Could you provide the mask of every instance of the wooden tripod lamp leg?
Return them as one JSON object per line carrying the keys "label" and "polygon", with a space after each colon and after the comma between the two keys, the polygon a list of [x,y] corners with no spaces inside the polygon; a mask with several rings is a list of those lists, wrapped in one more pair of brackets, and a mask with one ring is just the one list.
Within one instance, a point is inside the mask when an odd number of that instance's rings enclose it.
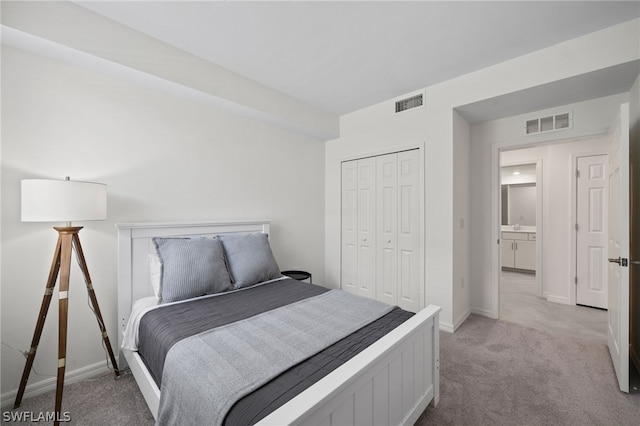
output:
{"label": "wooden tripod lamp leg", "polygon": [[78,234],[73,234],[73,244],[78,256],[78,262],[80,267],[83,272],[88,292],[93,309],[96,316],[103,340],[115,372],[116,377],[120,375],[115,357],[106,329],[95,292],[92,284],[80,242]]}
{"label": "wooden tripod lamp leg", "polygon": [[43,299],[39,313],[30,349],[27,356],[27,359],[16,398],[14,404],[14,408],[18,408],[21,403],[32,366],[35,358],[37,347],[39,343],[48,311],[57,279],[60,265],[61,236],[59,235],[49,275],[47,282]]}
{"label": "wooden tripod lamp leg", "polygon": [[63,231],[59,230],[62,240],[61,251],[59,299],[58,361],[55,407],[55,412],[56,418],[53,424],[57,426],[59,422],[62,404],[62,399],[66,366],[66,355],[68,319],[68,296],[70,272],[72,244],[72,238],[78,231]]}

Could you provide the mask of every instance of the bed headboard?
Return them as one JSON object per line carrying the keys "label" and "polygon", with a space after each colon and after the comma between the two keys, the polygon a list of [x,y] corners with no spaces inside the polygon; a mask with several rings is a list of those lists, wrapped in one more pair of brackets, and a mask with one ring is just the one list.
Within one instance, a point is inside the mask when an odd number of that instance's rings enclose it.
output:
{"label": "bed headboard", "polygon": [[135,301],[143,297],[152,296],[153,292],[150,281],[148,255],[154,251],[152,237],[207,236],[225,233],[239,233],[254,232],[269,233],[270,221],[266,220],[246,221],[163,223],[127,223],[117,224],[118,264],[118,348],[120,348],[122,340],[122,335],[130,315],[132,306]]}

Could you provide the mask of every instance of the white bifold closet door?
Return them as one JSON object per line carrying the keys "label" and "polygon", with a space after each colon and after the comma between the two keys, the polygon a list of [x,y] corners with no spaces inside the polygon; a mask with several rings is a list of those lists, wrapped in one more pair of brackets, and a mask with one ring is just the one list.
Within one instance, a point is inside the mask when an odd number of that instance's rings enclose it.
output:
{"label": "white bifold closet door", "polygon": [[341,182],[342,180],[341,215],[341,289],[354,294],[358,294],[357,289],[357,280],[358,274],[357,270],[358,214],[358,198],[357,161],[342,162]]}
{"label": "white bifold closet door", "polygon": [[342,264],[341,281],[343,290],[365,297],[376,298],[376,251],[376,217],[375,213],[376,205],[376,159],[372,158],[342,162]]}
{"label": "white bifold closet door", "polygon": [[376,298],[376,218],[376,162],[374,157],[357,161],[358,181],[358,199],[357,212],[358,216],[357,229],[357,276],[356,283],[358,295],[364,296],[372,298]]}
{"label": "white bifold closet door", "polygon": [[422,257],[420,231],[420,149],[406,151],[344,162],[342,164],[342,289],[360,295],[373,298],[414,312],[423,308],[424,290],[421,280]]}

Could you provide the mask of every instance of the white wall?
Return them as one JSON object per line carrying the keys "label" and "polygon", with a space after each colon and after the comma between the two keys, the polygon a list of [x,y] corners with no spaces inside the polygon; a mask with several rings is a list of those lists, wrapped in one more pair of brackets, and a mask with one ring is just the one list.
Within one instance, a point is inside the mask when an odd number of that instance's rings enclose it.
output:
{"label": "white wall", "polygon": [[[454,231],[459,218],[465,215],[465,205],[454,200],[464,200],[470,182],[454,181],[454,169],[459,162],[454,159],[455,143],[453,110],[457,107],[636,60],[640,57],[640,42],[637,37],[640,20],[636,19],[456,78],[424,89],[426,106],[398,114],[394,113],[394,99],[340,117],[340,138],[327,142],[325,154],[325,219],[326,235],[325,246],[326,278],[332,282],[339,282],[340,266],[340,219],[339,162],[347,157],[363,155],[392,149],[396,146],[417,141],[425,141],[425,222],[426,302],[442,306],[441,325],[444,330],[453,330],[461,313],[470,307],[454,306],[454,299],[465,298],[465,293],[453,291],[459,265],[455,262],[454,244],[462,242]],[[478,217],[485,212],[476,212],[475,200],[482,196],[471,189],[470,204],[475,219],[487,224],[489,217]],[[471,163],[478,161],[490,161],[490,153],[474,151],[475,142],[471,139]],[[474,281],[487,279],[474,274],[483,271],[472,260],[470,274]],[[469,181],[474,182],[488,177],[474,174],[472,169]],[[471,229],[470,249],[473,254],[476,237]],[[470,283],[472,293],[476,291]]]}
{"label": "white wall", "polygon": [[[321,141],[241,116],[96,72],[4,46],[2,50],[2,299],[2,400],[14,397],[9,393],[17,389],[25,360],[22,355],[4,344],[21,351],[29,348],[56,240],[54,224],[20,223],[20,180],[24,178],[70,178],[106,183],[108,191],[108,221],[86,222],[81,238],[89,269],[112,342],[116,342],[116,222],[235,219],[272,219],[272,249],[281,269],[298,268],[312,272],[316,283],[324,283],[324,199],[324,145]],[[79,270],[73,267],[70,287],[69,334],[67,373],[103,365],[105,359],[98,328],[86,302],[86,294]],[[34,369],[45,376],[55,374],[57,352],[57,306],[51,306]],[[34,384],[48,377],[32,375],[29,383]]]}
{"label": "white wall", "polygon": [[[611,124],[620,104],[628,99],[627,93],[565,106],[557,109],[572,109],[574,116],[574,126],[571,130],[534,136],[524,136],[521,125],[529,114],[481,123],[471,126],[472,163],[471,174],[475,178],[470,182],[474,215],[471,219],[471,292],[472,311],[497,317],[497,278],[495,265],[498,260],[496,238],[499,222],[493,222],[492,214],[500,212],[498,206],[492,206],[491,192],[493,183],[499,185],[499,163],[497,159],[498,148],[502,149],[501,158],[502,164],[527,163],[542,159],[543,179],[538,188],[543,200],[543,210],[542,214],[543,232],[539,240],[543,245],[543,295],[550,300],[562,303],[570,303],[573,276],[571,270],[571,243],[573,223],[570,193],[573,181],[573,162],[577,155],[606,153],[606,145],[603,135]],[[534,147],[518,149],[513,148],[530,146],[537,143]]]}
{"label": "white wall", "polygon": [[140,83],[157,87],[163,86],[163,90],[178,91],[184,96],[207,99],[207,101],[260,121],[296,131],[322,140],[334,137],[338,134],[338,118],[306,103],[177,48],[82,7],[71,2],[61,1],[48,1],[42,2],[29,1],[25,2],[2,2],[2,43],[53,58],[62,58],[70,63],[80,63],[84,66],[99,68],[99,72],[108,72],[121,78],[125,77]]}
{"label": "white wall", "polygon": [[454,187],[459,189],[454,193],[453,204],[454,219],[453,224],[453,284],[452,288],[453,296],[453,321],[454,329],[461,325],[470,313],[470,288],[469,279],[470,269],[469,234],[470,216],[470,206],[469,202],[470,188],[468,184],[471,178],[470,173],[470,145],[471,141],[470,126],[457,112],[453,110],[453,181]]}

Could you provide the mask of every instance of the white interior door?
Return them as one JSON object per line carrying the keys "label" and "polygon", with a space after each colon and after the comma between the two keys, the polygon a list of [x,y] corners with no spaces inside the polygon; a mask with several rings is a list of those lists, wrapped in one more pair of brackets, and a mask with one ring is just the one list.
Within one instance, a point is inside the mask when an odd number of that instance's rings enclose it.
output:
{"label": "white interior door", "polygon": [[398,293],[398,252],[397,248],[398,218],[398,190],[397,153],[376,156],[377,190],[377,260],[376,266],[377,272],[377,299],[389,304],[396,305]]}
{"label": "white interior door", "polygon": [[593,156],[577,157],[577,197],[576,220],[577,227],[576,236],[576,304],[607,309],[607,194],[608,176],[607,172],[608,160],[607,155],[597,155]]}
{"label": "white interior door", "polygon": [[357,161],[358,183],[358,202],[357,206],[358,214],[358,240],[357,245],[358,249],[357,256],[358,267],[357,282],[357,294],[363,296],[376,299],[376,275],[375,266],[376,252],[375,248],[376,226],[376,204],[375,200],[376,194],[376,160],[374,157],[363,159]]}
{"label": "white interior door", "polygon": [[358,216],[358,208],[357,199],[358,195],[357,180],[357,160],[342,162],[341,187],[342,194],[341,219],[342,244],[341,247],[341,289],[353,294],[357,294],[356,280],[357,280],[357,250],[358,230],[357,226]]}
{"label": "white interior door", "polygon": [[629,251],[629,135],[629,104],[622,104],[619,112],[609,134],[608,148],[609,158],[609,183],[608,214],[609,218],[608,241],[608,345],[619,384],[620,389],[625,392],[629,392],[629,269],[628,265]]}
{"label": "white interior door", "polygon": [[398,169],[398,204],[399,208],[398,219],[398,274],[398,303],[399,307],[413,312],[417,312],[424,307],[424,286],[420,281],[420,269],[422,252],[420,234],[421,230],[420,221],[420,150],[411,150],[398,153],[397,165]]}

